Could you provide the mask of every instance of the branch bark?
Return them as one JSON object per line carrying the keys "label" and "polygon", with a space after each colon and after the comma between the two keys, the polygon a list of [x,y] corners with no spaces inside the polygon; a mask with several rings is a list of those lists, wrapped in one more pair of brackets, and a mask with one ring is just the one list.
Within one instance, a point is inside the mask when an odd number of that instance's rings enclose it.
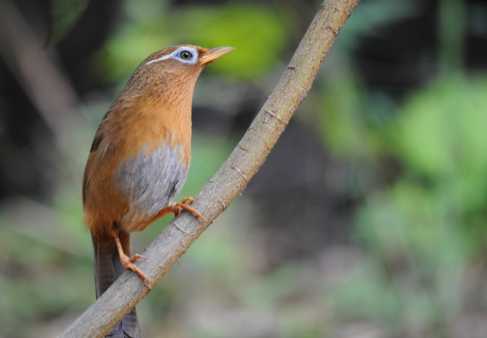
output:
{"label": "branch bark", "polygon": [[[224,164],[203,188],[193,205],[197,209],[203,214],[207,221],[204,225],[199,223],[192,217],[185,214],[173,221],[149,246],[142,255],[146,258],[138,265],[153,280],[159,281],[177,260],[213,221],[219,215],[223,212],[232,200],[242,192],[261,166],[283,131],[297,108],[311,87],[321,64],[336,38],[337,34],[346,21],[359,0],[325,0],[314,18],[277,85],[243,137]],[[65,338],[102,337],[132,308],[149,292],[143,285],[138,277],[127,271],[59,337]]]}

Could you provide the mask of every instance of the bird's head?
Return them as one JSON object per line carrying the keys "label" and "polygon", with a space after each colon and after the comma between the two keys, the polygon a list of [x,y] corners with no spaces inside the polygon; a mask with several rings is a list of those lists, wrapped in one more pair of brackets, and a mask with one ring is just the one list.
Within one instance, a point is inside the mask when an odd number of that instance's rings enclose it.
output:
{"label": "bird's head", "polygon": [[164,49],[152,54],[144,61],[143,66],[157,65],[159,67],[169,69],[176,69],[181,72],[189,72],[201,69],[208,64],[233,50],[231,47],[220,47],[209,49],[192,45],[181,45],[179,46],[171,47]]}
{"label": "bird's head", "polygon": [[[175,95],[180,93],[184,95],[192,95],[192,91],[197,80],[202,70],[210,63],[233,50],[231,47],[221,47],[209,49],[193,45],[180,45],[163,49],[152,54],[141,63],[127,84],[127,89],[136,94],[164,95],[166,94]],[[191,93],[187,93],[188,89]]]}

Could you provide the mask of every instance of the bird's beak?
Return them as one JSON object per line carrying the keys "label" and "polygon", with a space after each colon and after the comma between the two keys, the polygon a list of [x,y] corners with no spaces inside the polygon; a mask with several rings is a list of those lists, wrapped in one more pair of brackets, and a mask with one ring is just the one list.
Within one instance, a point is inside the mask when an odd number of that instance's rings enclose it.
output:
{"label": "bird's beak", "polygon": [[234,50],[234,48],[230,47],[216,47],[218,48],[214,48],[210,49],[200,57],[200,63],[204,65],[208,64],[226,54]]}

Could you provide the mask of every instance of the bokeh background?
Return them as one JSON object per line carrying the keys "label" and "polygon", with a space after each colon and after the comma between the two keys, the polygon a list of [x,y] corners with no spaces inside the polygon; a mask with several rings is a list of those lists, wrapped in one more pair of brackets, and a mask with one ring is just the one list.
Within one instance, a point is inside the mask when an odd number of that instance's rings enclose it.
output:
{"label": "bokeh background", "polygon": [[[338,38],[311,91],[262,170],[226,213],[204,234],[138,308],[144,337],[333,338],[483,338],[487,337],[487,27],[487,1],[475,0],[363,0]],[[0,338],[55,337],[94,300],[91,242],[82,220],[80,185],[84,162],[97,124],[136,65],[151,52],[165,46],[185,42],[206,46],[233,45],[236,51],[208,68],[199,82],[194,104],[194,156],[189,180],[181,196],[195,194],[228,155],[273,87],[319,5],[319,0],[204,1],[188,0],[78,0],[26,1],[1,0],[0,13]],[[163,229],[164,221],[135,236],[135,245],[140,251]]]}

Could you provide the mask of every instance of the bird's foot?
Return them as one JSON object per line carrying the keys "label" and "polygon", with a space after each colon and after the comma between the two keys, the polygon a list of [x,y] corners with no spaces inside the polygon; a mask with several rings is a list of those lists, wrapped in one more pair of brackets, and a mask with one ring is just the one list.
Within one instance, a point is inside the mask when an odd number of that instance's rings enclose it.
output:
{"label": "bird's foot", "polygon": [[173,213],[175,217],[177,217],[184,211],[188,212],[190,214],[201,222],[205,222],[205,218],[204,217],[200,212],[191,206],[194,200],[192,197],[186,197],[188,198],[184,198],[181,202],[175,203],[168,205],[167,209],[168,209]]}
{"label": "bird's foot", "polygon": [[152,289],[153,281],[139,268],[134,264],[144,256],[137,254],[132,256],[128,256],[124,251],[123,247],[121,243],[120,236],[118,229],[112,228],[112,236],[115,242],[120,262],[124,269],[129,270],[133,272],[141,279],[144,284],[149,290]]}
{"label": "bird's foot", "polygon": [[137,254],[130,257],[125,254],[125,253],[119,254],[120,261],[125,270],[129,270],[133,272],[141,279],[144,284],[149,290],[152,289],[153,282],[152,281],[141,269],[134,264],[137,261],[142,258],[144,257],[142,256]]}
{"label": "bird's foot", "polygon": [[141,259],[144,259],[145,257],[139,254],[134,254],[136,255],[132,255],[129,259],[130,259],[130,262],[134,263]]}

